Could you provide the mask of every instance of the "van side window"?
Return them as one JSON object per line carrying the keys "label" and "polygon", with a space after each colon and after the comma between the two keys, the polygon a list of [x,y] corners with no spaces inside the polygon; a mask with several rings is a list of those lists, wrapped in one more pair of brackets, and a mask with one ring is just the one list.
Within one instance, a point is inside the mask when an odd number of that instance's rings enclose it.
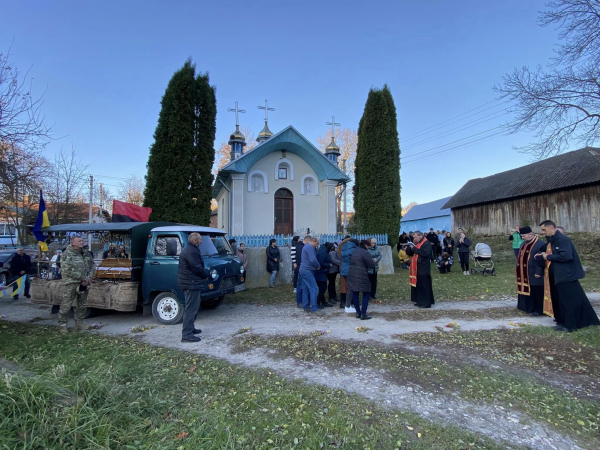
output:
{"label": "van side window", "polygon": [[168,247],[176,247],[177,251],[176,250],[176,255],[180,254],[182,249],[181,242],[178,236],[167,236],[163,235],[156,238],[155,255],[160,256],[168,256],[168,250],[167,252]]}

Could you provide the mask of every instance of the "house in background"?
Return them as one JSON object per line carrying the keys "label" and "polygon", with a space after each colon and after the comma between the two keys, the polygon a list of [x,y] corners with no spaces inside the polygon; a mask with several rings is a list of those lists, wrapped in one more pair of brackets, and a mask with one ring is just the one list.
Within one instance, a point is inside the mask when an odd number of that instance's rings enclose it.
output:
{"label": "house in background", "polygon": [[445,198],[422,204],[414,205],[401,219],[400,226],[400,232],[421,231],[428,231],[431,227],[435,230],[450,230],[452,225],[451,210],[443,207],[452,197]]}
{"label": "house in background", "polygon": [[483,178],[474,179],[467,182],[443,207],[452,209],[453,224],[454,228],[473,229],[474,234],[485,235],[496,235],[509,234],[511,227],[529,225],[536,230],[539,223],[547,219],[552,220],[565,228],[567,232],[588,232],[600,230],[600,149],[589,147],[566,153],[518,168]]}

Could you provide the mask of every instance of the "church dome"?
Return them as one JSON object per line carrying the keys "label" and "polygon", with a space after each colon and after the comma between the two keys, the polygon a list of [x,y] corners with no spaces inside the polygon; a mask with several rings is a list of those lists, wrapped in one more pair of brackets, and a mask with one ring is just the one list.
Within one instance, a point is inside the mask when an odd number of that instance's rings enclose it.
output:
{"label": "church dome", "polygon": [[332,153],[336,152],[338,153],[340,152],[339,148],[336,144],[333,138],[330,144],[326,147],[325,152],[328,153]]}
{"label": "church dome", "polygon": [[264,137],[268,138],[273,136],[273,134],[268,127],[268,125],[265,121],[265,125],[263,129],[259,134],[259,137]]}
{"label": "church dome", "polygon": [[230,140],[238,140],[245,141],[245,137],[241,131],[239,130],[239,126],[236,126],[236,130],[230,136]]}

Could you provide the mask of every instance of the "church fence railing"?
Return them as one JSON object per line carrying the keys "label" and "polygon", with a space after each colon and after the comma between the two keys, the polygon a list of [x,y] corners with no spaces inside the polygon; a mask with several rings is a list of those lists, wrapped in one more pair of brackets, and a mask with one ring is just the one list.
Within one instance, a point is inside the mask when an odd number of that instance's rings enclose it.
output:
{"label": "church fence railing", "polygon": [[[293,235],[235,235],[233,236],[228,236],[228,239],[235,239],[237,243],[244,243],[246,247],[267,247],[271,239],[275,239],[278,247],[291,246],[293,237]],[[376,238],[378,245],[388,245],[388,234],[350,234],[351,237],[360,241],[371,238]],[[311,236],[318,237],[321,243],[330,242],[334,242],[338,240],[342,240],[346,235],[342,234],[311,234]]]}

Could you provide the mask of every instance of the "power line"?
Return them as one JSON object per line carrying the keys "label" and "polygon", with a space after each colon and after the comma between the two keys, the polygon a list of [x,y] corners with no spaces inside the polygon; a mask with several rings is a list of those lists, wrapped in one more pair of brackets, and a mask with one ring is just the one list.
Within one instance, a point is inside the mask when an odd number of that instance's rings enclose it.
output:
{"label": "power line", "polygon": [[[455,120],[455,119],[496,101],[498,101],[494,100],[478,107],[459,115],[447,120],[431,126],[422,130],[418,132],[413,133],[402,138],[401,142],[406,142],[407,140],[411,140],[424,134],[428,134],[436,130],[428,131],[434,128],[443,128],[450,125],[464,120],[482,113],[483,112],[496,108],[502,105],[510,102],[512,100],[507,100],[499,104],[462,118],[463,119]],[[448,125],[442,125],[446,123]]]}
{"label": "power line", "polygon": [[429,158],[429,157],[444,153],[458,149],[466,147],[475,143],[483,141],[492,138],[496,136],[506,134],[502,131],[496,133],[476,139],[470,142],[464,143],[448,149],[442,150],[433,154],[421,157],[402,164],[402,167],[409,165],[423,159]]}
{"label": "power line", "polygon": [[402,151],[404,151],[438,139],[444,137],[451,135],[490,121],[508,114],[510,114],[510,110],[505,112],[496,112],[475,121],[471,124],[467,124],[467,126],[461,126],[459,127],[426,139],[402,148]]}
{"label": "power line", "polygon": [[[499,125],[499,126],[485,130],[481,132],[473,134],[469,136],[456,140],[452,142],[431,148],[430,149],[414,153],[409,155],[405,155],[404,158],[409,158],[420,155],[424,153],[428,153],[428,152],[454,144],[479,135],[484,134],[497,129],[506,127],[504,125]],[[503,134],[504,132],[499,133]]]}
{"label": "power line", "polygon": [[90,174],[96,177],[109,179],[116,180],[121,180],[125,181],[130,179],[128,178],[118,177],[102,175],[98,174]]}

